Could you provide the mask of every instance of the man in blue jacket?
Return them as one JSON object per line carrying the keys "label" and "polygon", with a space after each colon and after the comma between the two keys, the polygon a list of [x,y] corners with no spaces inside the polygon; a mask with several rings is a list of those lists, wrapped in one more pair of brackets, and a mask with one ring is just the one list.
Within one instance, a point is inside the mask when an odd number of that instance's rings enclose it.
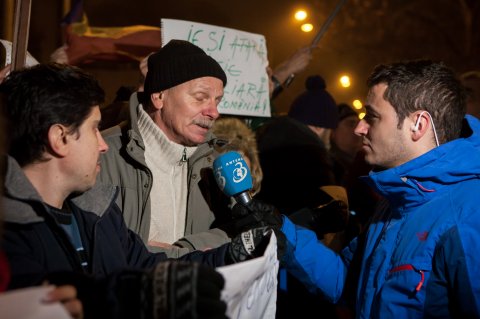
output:
{"label": "man in blue jacket", "polygon": [[[119,189],[96,184],[96,177],[100,170],[100,156],[109,150],[98,129],[101,118],[99,105],[104,99],[104,93],[95,79],[75,67],[47,63],[11,73],[0,86],[1,105],[9,125],[9,142],[4,195],[2,199],[4,227],[3,248],[11,265],[12,275],[9,289],[41,284],[46,279],[59,284],[75,284],[79,290],[79,298],[84,302],[86,317],[113,318],[160,318],[181,316],[210,318],[214,317],[225,318],[226,305],[219,299],[224,280],[221,275],[199,263],[214,267],[250,259],[260,252],[258,246],[269,232],[264,229],[254,229],[233,238],[231,243],[204,252],[196,251],[183,256],[182,260],[199,262],[193,263],[168,261],[164,253],[150,253],[138,235],[127,228],[115,200]],[[91,306],[90,302],[96,302],[102,309]]]}
{"label": "man in blue jacket", "polygon": [[480,121],[470,116],[465,117],[466,101],[464,89],[451,70],[440,63],[425,60],[377,66],[368,80],[369,91],[366,103],[367,113],[354,130],[362,138],[366,161],[374,167],[365,181],[387,200],[373,217],[367,231],[355,240],[338,255],[320,243],[312,232],[294,225],[285,217],[282,229],[287,239],[287,250],[284,260],[288,269],[313,291],[319,292],[334,303],[351,295],[356,318],[480,318],[480,214],[478,198],[480,187]]}

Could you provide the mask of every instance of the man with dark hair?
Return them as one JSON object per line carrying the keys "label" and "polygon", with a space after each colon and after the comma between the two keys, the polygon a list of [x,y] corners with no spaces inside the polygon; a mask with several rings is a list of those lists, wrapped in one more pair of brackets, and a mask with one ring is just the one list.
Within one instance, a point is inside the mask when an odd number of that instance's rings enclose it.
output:
{"label": "man with dark hair", "polygon": [[[74,67],[49,63],[14,72],[0,85],[1,103],[10,127],[8,158],[3,199],[5,228],[3,247],[13,271],[9,289],[40,284],[46,279],[59,284],[74,284],[79,290],[79,297],[84,303],[87,317],[114,318],[148,317],[163,318],[183,313],[190,317],[225,316],[225,305],[220,299],[220,292],[223,286],[223,278],[212,269],[193,263],[168,261],[164,253],[150,253],[137,235],[126,227],[120,210],[115,201],[118,194],[118,188],[96,184],[96,177],[100,169],[100,157],[109,150],[98,129],[101,118],[99,104],[103,102],[104,93],[94,78]],[[199,262],[214,267],[253,258],[262,249],[254,249],[266,237],[267,229],[256,229],[232,239],[231,243],[204,252],[198,251],[182,256],[182,260]],[[251,245],[244,244],[247,236]]]}
{"label": "man with dark hair", "polygon": [[311,231],[299,228],[285,218],[282,229],[287,239],[287,251],[284,260],[289,271],[313,291],[317,291],[334,303],[344,298],[351,302],[357,318],[480,318],[480,283],[477,279],[480,262],[480,216],[477,193],[480,189],[480,159],[479,138],[480,122],[472,116],[465,116],[466,100],[464,89],[454,73],[441,63],[425,60],[377,66],[368,80],[369,91],[366,106],[367,113],[354,130],[363,140],[365,159],[373,168],[365,181],[387,200],[375,214],[366,232],[355,240],[338,255],[320,243]]}

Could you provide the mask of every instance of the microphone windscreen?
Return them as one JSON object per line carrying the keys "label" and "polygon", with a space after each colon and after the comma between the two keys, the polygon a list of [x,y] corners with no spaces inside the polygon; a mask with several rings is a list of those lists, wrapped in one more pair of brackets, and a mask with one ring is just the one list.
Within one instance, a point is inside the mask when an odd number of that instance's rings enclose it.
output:
{"label": "microphone windscreen", "polygon": [[250,190],[252,187],[252,177],[248,166],[242,156],[238,152],[230,151],[219,156],[213,163],[213,169],[216,181],[221,190],[228,196],[234,196],[240,193]]}

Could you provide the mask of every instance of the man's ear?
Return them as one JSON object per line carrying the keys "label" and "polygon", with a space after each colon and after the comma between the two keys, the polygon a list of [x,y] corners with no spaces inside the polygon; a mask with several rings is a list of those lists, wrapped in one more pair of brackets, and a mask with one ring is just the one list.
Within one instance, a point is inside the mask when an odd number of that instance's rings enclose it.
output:
{"label": "man's ear", "polygon": [[159,92],[155,93],[152,93],[150,96],[153,107],[157,110],[159,110],[163,108],[163,96],[164,96],[163,92]]}
{"label": "man's ear", "polygon": [[50,148],[55,155],[62,157],[66,156],[68,153],[68,138],[69,136],[67,128],[63,125],[59,124],[55,124],[50,127],[48,131],[48,139]]}

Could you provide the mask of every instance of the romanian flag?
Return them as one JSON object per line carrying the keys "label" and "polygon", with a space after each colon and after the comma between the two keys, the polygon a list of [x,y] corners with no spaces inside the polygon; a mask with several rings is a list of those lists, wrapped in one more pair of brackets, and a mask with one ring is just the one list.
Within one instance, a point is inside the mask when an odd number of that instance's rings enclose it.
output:
{"label": "romanian flag", "polygon": [[65,40],[67,47],[66,51],[68,58],[68,63],[72,65],[77,65],[84,64],[96,61],[127,61],[131,60],[140,61],[149,54],[161,48],[161,35],[160,28],[151,26],[139,25],[120,27],[93,27],[89,25],[87,17],[83,10],[83,0],[76,0],[72,5],[71,11],[66,15],[62,21],[64,28]]}

